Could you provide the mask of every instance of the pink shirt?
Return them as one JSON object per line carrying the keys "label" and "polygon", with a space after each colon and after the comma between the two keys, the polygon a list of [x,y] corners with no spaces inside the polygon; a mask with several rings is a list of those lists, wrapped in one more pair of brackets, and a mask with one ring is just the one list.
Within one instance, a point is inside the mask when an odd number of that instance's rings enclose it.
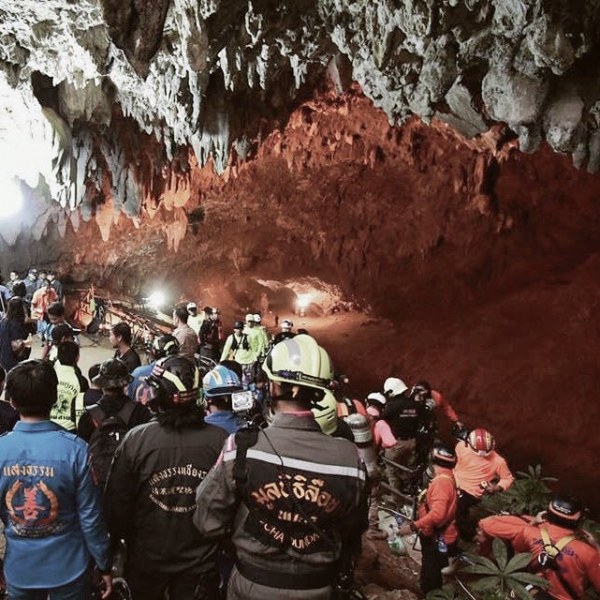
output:
{"label": "pink shirt", "polygon": [[385,420],[381,419],[375,423],[373,430],[374,443],[378,447],[385,449],[390,448],[396,445],[397,441],[388,424]]}

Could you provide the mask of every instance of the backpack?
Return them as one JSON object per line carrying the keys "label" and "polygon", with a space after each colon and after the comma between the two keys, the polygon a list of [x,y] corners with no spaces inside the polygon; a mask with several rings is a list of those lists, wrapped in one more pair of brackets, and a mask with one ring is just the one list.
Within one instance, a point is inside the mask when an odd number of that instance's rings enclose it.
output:
{"label": "backpack", "polygon": [[[241,345],[242,349],[247,351],[250,350],[250,345],[249,343],[247,334],[242,334]],[[240,346],[236,337],[234,335],[231,348],[232,351],[237,351]]]}
{"label": "backpack", "polygon": [[128,400],[116,414],[107,416],[103,409],[97,404],[87,408],[95,426],[89,441],[89,453],[92,469],[97,483],[104,489],[115,452],[121,441],[130,428],[129,423],[136,405],[133,401]]}

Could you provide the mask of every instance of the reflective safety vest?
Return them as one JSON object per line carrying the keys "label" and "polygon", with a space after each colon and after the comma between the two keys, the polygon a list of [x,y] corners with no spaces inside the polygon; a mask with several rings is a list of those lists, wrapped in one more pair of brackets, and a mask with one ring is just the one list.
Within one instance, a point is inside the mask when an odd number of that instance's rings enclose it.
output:
{"label": "reflective safety vest", "polygon": [[51,410],[50,417],[52,421],[71,431],[75,430],[76,424],[73,420],[73,404],[81,391],[79,380],[75,371],[74,367],[60,364],[57,360],[54,366],[58,378],[57,397],[57,401]]}

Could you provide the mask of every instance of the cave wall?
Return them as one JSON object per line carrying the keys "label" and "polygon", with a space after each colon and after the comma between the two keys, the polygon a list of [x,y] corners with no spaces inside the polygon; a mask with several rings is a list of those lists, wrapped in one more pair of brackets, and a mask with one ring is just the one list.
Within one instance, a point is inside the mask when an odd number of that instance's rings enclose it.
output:
{"label": "cave wall", "polygon": [[[263,280],[294,281],[310,275],[340,289],[346,299],[352,299],[370,315],[360,320],[341,320],[317,335],[341,369],[350,373],[357,393],[372,391],[390,374],[412,381],[423,376],[445,392],[469,425],[489,427],[498,437],[500,446],[518,467],[537,460],[595,508],[600,508],[600,491],[593,485],[598,441],[596,433],[600,409],[594,399],[598,385],[599,313],[600,177],[573,169],[570,159],[543,147],[531,156],[518,152],[511,132],[496,126],[476,141],[465,139],[439,120],[429,126],[416,119],[395,128],[356,88],[342,96],[323,91],[293,113],[285,126],[265,137],[254,159],[241,163],[232,158],[220,178],[209,165],[200,169],[189,156],[189,171],[137,222],[124,218],[111,199],[97,205],[88,222],[67,220],[65,239],[51,222],[39,245],[20,237],[15,248],[41,267],[56,262],[74,281],[101,283],[117,291],[135,295],[151,280],[186,296],[221,305],[227,322],[247,305],[259,306]],[[19,258],[4,247],[2,253],[3,269]]]}

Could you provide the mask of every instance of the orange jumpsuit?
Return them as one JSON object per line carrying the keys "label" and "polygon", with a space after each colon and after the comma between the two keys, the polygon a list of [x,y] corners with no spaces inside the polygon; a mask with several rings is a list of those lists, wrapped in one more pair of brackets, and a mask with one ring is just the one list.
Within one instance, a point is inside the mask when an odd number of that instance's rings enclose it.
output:
{"label": "orange jumpsuit", "polygon": [[420,578],[421,588],[424,594],[443,585],[441,569],[448,566],[448,558],[455,553],[455,544],[458,534],[455,522],[455,516],[457,508],[457,492],[452,470],[436,466],[435,474],[426,491],[425,501],[419,507],[419,519],[413,523],[413,529],[418,531],[421,543],[422,553],[422,564]]}
{"label": "orange jumpsuit", "polygon": [[[588,580],[596,591],[600,591],[600,552],[585,542],[575,539],[563,548],[557,558],[558,573],[551,569],[535,569],[536,574],[546,579],[549,583],[548,594],[558,600],[571,600],[583,597],[585,586]],[[501,539],[510,540],[515,552],[531,552],[534,557],[531,566],[539,568],[537,558],[543,551],[544,544],[540,531],[541,527],[546,529],[552,542],[555,544],[562,538],[573,534],[573,530],[546,522],[539,525],[529,525],[517,520],[512,516],[496,516],[481,520],[479,525],[483,531]]]}

